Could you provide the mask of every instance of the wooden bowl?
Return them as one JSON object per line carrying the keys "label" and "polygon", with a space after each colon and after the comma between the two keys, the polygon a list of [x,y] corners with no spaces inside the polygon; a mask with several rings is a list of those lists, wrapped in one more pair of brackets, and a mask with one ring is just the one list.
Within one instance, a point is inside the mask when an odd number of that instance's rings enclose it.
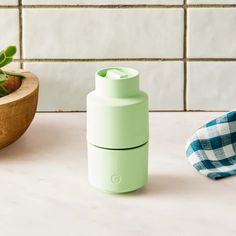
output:
{"label": "wooden bowl", "polygon": [[29,126],[34,117],[37,108],[38,96],[39,82],[36,76],[29,72],[30,71],[20,70],[25,76],[20,87],[12,93],[4,97],[0,97],[0,149],[12,143],[18,139],[26,130]]}

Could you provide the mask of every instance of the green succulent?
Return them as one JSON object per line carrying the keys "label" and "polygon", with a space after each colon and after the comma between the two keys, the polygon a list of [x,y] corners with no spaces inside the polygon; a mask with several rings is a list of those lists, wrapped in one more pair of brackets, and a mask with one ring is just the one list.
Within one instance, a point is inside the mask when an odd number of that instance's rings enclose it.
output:
{"label": "green succulent", "polygon": [[15,46],[9,46],[4,50],[0,51],[0,95],[4,96],[9,94],[9,93],[5,87],[4,89],[3,83],[7,80],[9,75],[16,76],[21,77],[19,78],[23,78],[26,77],[22,74],[17,72],[10,72],[2,70],[1,68],[7,65],[13,61],[13,57],[16,53],[17,50]]}

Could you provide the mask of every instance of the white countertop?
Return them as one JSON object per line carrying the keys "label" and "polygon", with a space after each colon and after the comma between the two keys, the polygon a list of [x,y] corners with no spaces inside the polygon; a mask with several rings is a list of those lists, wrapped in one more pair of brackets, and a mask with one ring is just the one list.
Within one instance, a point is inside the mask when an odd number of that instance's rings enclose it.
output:
{"label": "white countertop", "polygon": [[121,236],[209,235],[236,235],[236,176],[217,181],[211,180],[203,176],[193,169],[186,159],[184,149],[187,138],[200,126],[205,122],[217,116],[222,113],[206,113],[161,112],[157,113],[150,113],[149,181],[146,187],[138,191],[127,194],[119,195],[108,194],[97,190],[90,186],[87,179],[86,132],[86,113],[38,113],[28,131],[15,143],[0,151],[0,236],[82,236],[86,235],[111,236]]}

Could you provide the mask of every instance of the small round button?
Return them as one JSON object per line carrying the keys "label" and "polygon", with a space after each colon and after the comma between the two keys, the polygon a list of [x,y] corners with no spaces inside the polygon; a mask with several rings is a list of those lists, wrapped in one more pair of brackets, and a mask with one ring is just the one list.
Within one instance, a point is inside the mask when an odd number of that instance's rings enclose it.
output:
{"label": "small round button", "polygon": [[119,184],[121,181],[121,176],[116,174],[114,175],[112,175],[111,178],[112,183],[117,184]]}

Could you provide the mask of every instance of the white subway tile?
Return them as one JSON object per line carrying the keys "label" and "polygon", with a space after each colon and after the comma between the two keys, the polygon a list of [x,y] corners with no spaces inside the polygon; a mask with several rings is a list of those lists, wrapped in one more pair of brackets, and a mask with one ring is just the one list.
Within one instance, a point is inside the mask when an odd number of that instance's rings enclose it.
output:
{"label": "white subway tile", "polygon": [[18,0],[1,0],[0,3],[0,5],[18,5]]}
{"label": "white subway tile", "polygon": [[236,0],[187,0],[187,3],[190,4],[235,4],[236,2]]}
{"label": "white subway tile", "polygon": [[183,66],[182,62],[27,62],[24,67],[36,74],[40,80],[40,96],[38,109],[41,111],[84,111],[86,108],[86,97],[88,93],[94,89],[94,75],[95,71],[101,68],[109,66],[126,66],[135,68],[140,71],[140,88],[148,93],[149,97],[150,110],[183,110]]}
{"label": "white subway tile", "polygon": [[65,9],[24,9],[23,32],[24,54],[25,58],[115,58],[156,57],[182,57],[183,45],[183,9],[97,9],[79,8],[75,9],[67,8]]}
{"label": "white subway tile", "polygon": [[236,32],[235,28],[236,16],[236,9],[227,8],[229,9],[223,8],[219,9],[219,8],[201,8],[197,9],[188,9],[188,47],[187,49],[188,53],[188,57],[197,58],[227,58],[236,57]]}
{"label": "white subway tile", "polygon": [[188,93],[187,98],[188,109],[193,110],[230,110],[236,107],[236,85],[235,81],[236,75],[236,62],[189,62],[188,65],[188,78],[187,89]]}
{"label": "white subway tile", "polygon": [[31,5],[42,4],[48,5],[52,4],[54,5],[73,4],[182,4],[183,2],[183,0],[23,0],[23,4]]}
{"label": "white subway tile", "polygon": [[20,57],[19,56],[19,31],[18,14],[18,10],[16,9],[2,9],[4,8],[0,9],[0,28],[2,32],[2,36],[0,38],[0,50],[4,49],[9,45],[16,45],[18,51],[15,57],[16,58]]}

